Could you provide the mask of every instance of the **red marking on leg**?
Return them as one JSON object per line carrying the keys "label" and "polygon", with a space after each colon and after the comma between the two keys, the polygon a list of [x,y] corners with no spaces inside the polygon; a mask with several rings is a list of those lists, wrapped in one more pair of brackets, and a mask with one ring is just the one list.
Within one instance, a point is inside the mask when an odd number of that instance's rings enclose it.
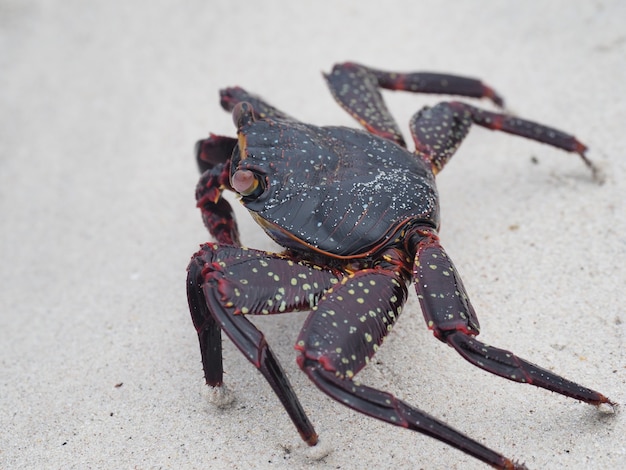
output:
{"label": "red marking on leg", "polygon": [[492,88],[488,86],[483,84],[482,86],[483,92],[483,96],[490,99],[499,107],[503,107],[504,105],[504,101],[502,97]]}
{"label": "red marking on leg", "polygon": [[501,130],[503,127],[504,120],[504,116],[498,115],[494,115],[492,119],[492,123],[489,127],[494,130]]}

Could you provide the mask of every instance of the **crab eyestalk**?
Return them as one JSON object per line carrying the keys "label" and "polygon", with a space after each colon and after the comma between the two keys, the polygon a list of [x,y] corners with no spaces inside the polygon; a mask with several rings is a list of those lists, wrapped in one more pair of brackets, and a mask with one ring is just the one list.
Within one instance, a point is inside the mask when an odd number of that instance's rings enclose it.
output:
{"label": "crab eyestalk", "polygon": [[233,121],[235,125],[239,129],[245,125],[250,123],[255,120],[254,115],[254,110],[251,104],[247,102],[240,102],[235,105],[232,112]]}

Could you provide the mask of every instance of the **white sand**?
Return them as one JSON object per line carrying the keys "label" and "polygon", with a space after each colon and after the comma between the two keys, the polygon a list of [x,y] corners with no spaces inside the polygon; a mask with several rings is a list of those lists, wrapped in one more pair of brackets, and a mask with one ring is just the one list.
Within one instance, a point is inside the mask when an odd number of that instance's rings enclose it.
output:
{"label": "white sand", "polygon": [[[436,441],[356,414],[324,397],[296,367],[292,346],[305,313],[258,319],[317,428],[328,457],[314,462],[264,380],[226,340],[224,350],[227,382],[237,398],[232,407],[219,410],[209,403],[203,382],[198,346],[185,301],[185,266],[198,244],[208,239],[192,198],[197,175],[192,153],[194,141],[210,132],[233,134],[231,119],[218,105],[218,88],[241,84],[298,117],[314,123],[355,125],[331,98],[319,73],[338,61],[353,60],[387,69],[445,71],[480,77],[501,91],[515,113],[572,131],[591,147],[590,155],[607,173],[606,185],[595,186],[578,158],[538,144],[476,128],[439,178],[443,216],[442,240],[464,278],[482,323],[482,339],[599,390],[623,405],[625,399],[626,169],[626,3],[620,0],[597,2],[563,0],[533,4],[489,1],[401,2],[377,9],[376,2],[263,2],[263,8],[245,9],[240,1],[146,2],[5,0],[0,3],[0,373],[0,468],[107,468],[264,468],[351,469],[370,468],[479,469],[483,464]],[[594,408],[532,387],[511,383],[475,369],[427,332],[413,292],[401,320],[361,380],[392,392],[508,456],[525,461],[530,468],[609,469],[626,467],[625,415],[604,416]],[[441,98],[387,93],[390,106],[405,129],[412,112]],[[239,211],[244,243],[257,248],[276,249],[246,214]]]}

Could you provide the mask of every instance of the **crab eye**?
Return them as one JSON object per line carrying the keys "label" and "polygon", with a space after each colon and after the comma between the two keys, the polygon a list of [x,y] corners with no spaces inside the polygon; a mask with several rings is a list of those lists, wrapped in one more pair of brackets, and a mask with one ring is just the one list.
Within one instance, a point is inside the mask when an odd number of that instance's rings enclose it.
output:
{"label": "crab eye", "polygon": [[252,171],[248,170],[236,170],[232,176],[231,181],[232,186],[235,191],[243,196],[247,196],[251,195],[257,191],[260,187],[260,183],[257,176]]}
{"label": "crab eye", "polygon": [[249,124],[255,120],[253,107],[250,103],[246,102],[240,102],[235,105],[232,111],[232,116],[234,124],[239,128],[243,127],[245,124]]}

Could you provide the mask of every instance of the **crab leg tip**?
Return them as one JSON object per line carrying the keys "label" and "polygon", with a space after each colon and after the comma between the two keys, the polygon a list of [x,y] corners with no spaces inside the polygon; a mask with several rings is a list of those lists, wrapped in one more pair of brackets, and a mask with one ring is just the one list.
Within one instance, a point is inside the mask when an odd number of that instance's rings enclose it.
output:
{"label": "crab leg tip", "polygon": [[579,141],[575,139],[575,148],[572,150],[580,156],[585,164],[591,171],[593,180],[600,184],[603,184],[605,180],[605,176],[599,167],[595,164],[587,157],[588,147]]}
{"label": "crab leg tip", "polygon": [[307,459],[313,462],[319,461],[323,459],[329,455],[333,450],[332,445],[326,440],[321,440],[316,444],[307,448],[305,451],[305,455]]}
{"label": "crab leg tip", "polygon": [[235,395],[233,391],[222,383],[218,386],[210,387],[208,388],[209,392],[209,401],[214,405],[219,408],[225,408],[232,404],[235,399]]}
{"label": "crab leg tip", "polygon": [[601,185],[605,182],[605,175],[603,171],[595,164],[588,158],[584,152],[579,152],[579,154],[583,160],[586,166],[591,170],[592,174],[592,179],[596,182]]}
{"label": "crab leg tip", "polygon": [[528,468],[525,464],[510,460],[507,459],[503,468],[506,470],[528,470]]}
{"label": "crab leg tip", "polygon": [[494,104],[500,108],[504,108],[504,99],[492,88],[488,86],[483,84],[483,92],[485,97],[490,99]]}
{"label": "crab leg tip", "polygon": [[307,445],[312,446],[316,446],[318,442],[318,435],[315,433],[312,434],[308,436],[302,435],[302,439],[306,442]]}
{"label": "crab leg tip", "polygon": [[613,402],[606,397],[602,396],[602,400],[596,405],[599,411],[606,414],[613,414],[617,412],[618,404],[614,402]]}

